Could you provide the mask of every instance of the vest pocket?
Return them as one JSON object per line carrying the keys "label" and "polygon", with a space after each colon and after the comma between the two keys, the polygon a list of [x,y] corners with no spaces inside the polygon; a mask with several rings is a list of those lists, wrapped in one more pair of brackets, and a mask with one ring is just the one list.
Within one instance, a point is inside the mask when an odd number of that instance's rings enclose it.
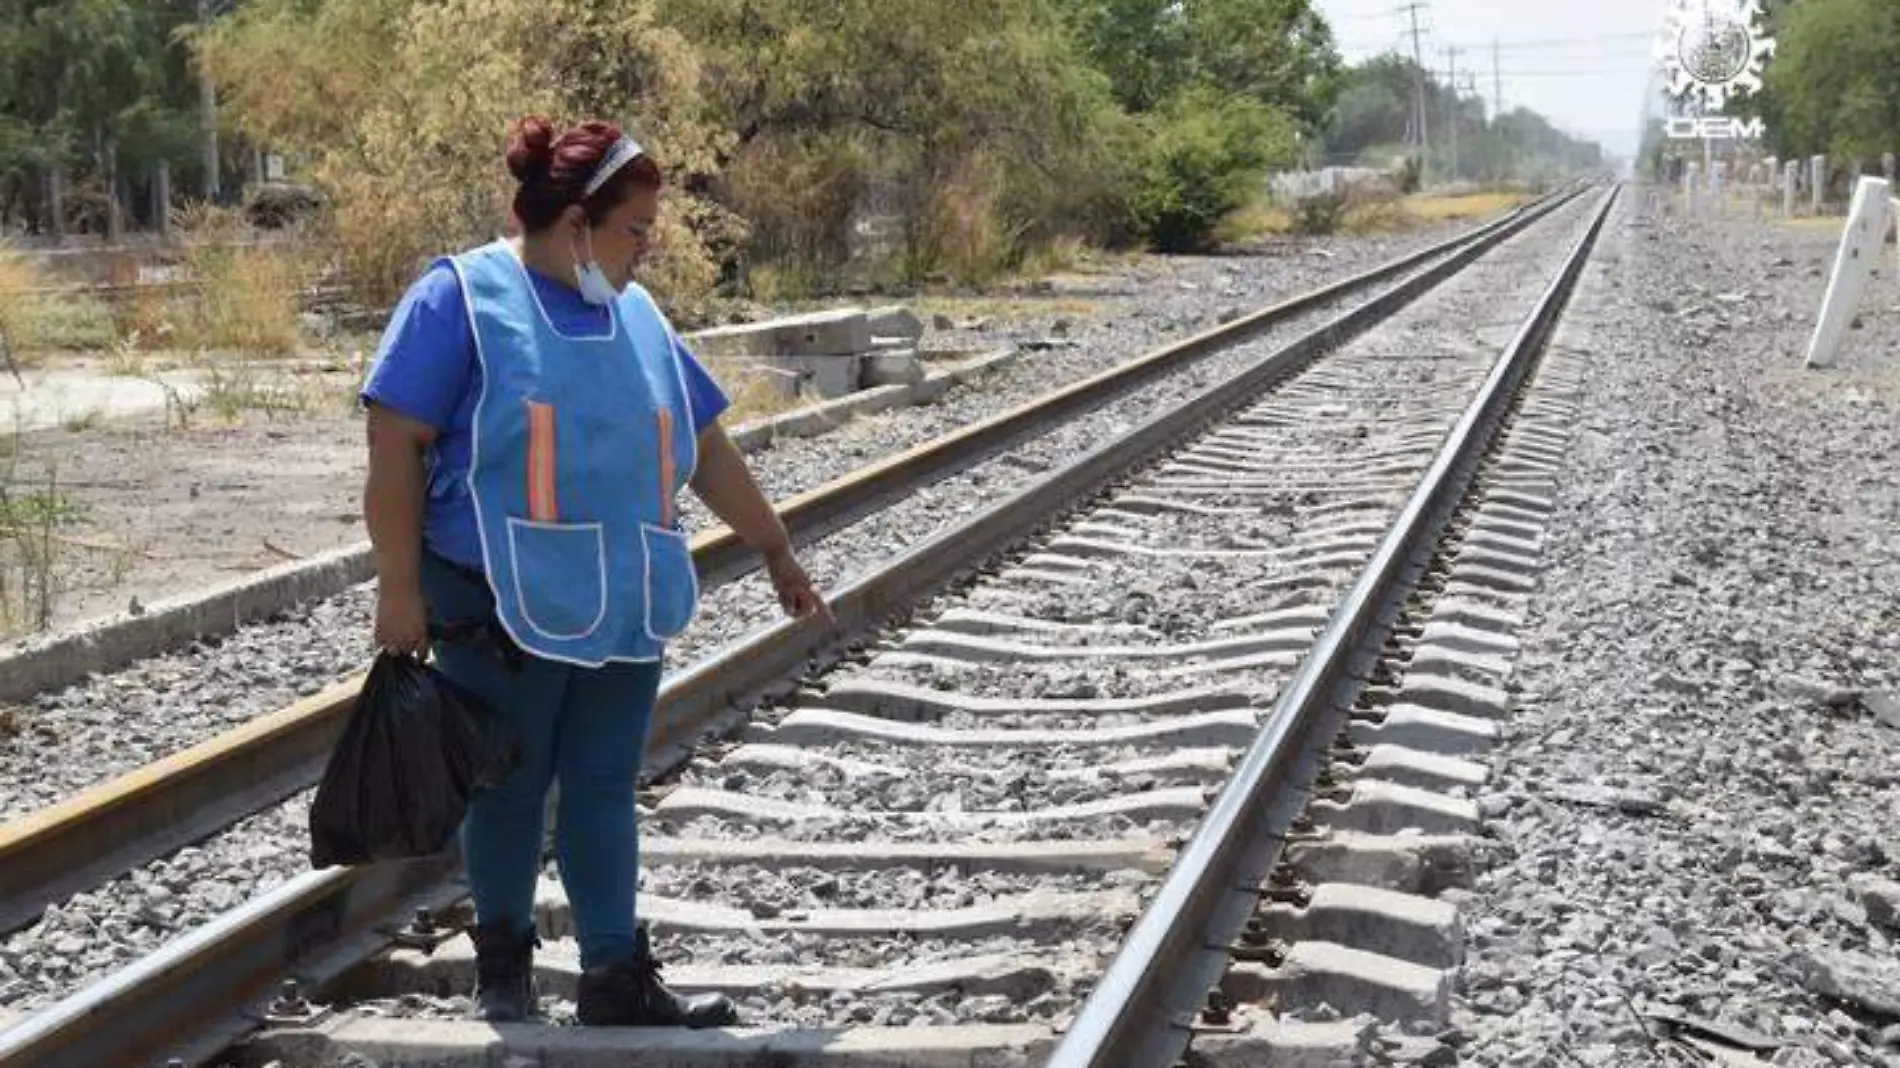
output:
{"label": "vest pocket", "polygon": [[672,638],[685,630],[695,614],[698,593],[697,576],[688,539],[676,531],[641,523],[641,536],[647,560],[645,628],[649,637],[659,641]]}
{"label": "vest pocket", "polygon": [[601,523],[551,523],[507,517],[507,527],[516,603],[524,622],[542,637],[560,640],[580,639],[592,635],[604,621],[607,605],[606,560],[604,531]]}

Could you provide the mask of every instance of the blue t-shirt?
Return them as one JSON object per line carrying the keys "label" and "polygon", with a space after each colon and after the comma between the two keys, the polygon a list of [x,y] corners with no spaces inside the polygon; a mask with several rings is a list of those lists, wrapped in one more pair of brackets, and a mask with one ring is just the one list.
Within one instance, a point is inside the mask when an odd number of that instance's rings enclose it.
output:
{"label": "blue t-shirt", "polygon": [[[433,427],[438,435],[427,459],[428,482],[423,541],[433,551],[454,562],[477,570],[483,566],[476,511],[465,484],[471,458],[473,414],[481,389],[481,369],[463,293],[452,267],[439,263],[410,287],[389,321],[360,397]],[[598,333],[606,329],[609,311],[586,303],[575,289],[529,270],[528,274],[551,321],[561,331],[574,334]],[[719,418],[730,403],[717,384],[676,334],[669,329],[684,375],[695,436]]]}

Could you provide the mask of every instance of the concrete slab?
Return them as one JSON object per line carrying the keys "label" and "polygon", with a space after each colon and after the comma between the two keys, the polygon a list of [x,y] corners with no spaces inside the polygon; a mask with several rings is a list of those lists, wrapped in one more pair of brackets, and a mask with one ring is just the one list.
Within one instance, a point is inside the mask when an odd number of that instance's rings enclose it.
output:
{"label": "concrete slab", "polygon": [[763,796],[696,787],[682,787],[671,792],[654,808],[654,815],[687,820],[706,815],[764,823],[790,823],[872,817],[896,823],[932,827],[989,826],[1018,826],[1115,816],[1136,820],[1193,818],[1206,808],[1208,791],[1198,786],[1157,789],[1029,811],[931,811],[842,809],[783,801]]}
{"label": "concrete slab", "polygon": [[1378,954],[1325,942],[1307,941],[1293,944],[1282,967],[1274,969],[1250,961],[1234,965],[1223,979],[1222,990],[1237,1001],[1259,1002],[1275,996],[1284,1008],[1310,1008],[1321,1004],[1348,1005],[1386,1020],[1445,1022],[1448,1017],[1451,988],[1451,973]]}
{"label": "concrete slab", "polygon": [[[1037,714],[1113,716],[1135,714],[1161,717],[1203,712],[1242,712],[1251,719],[1247,694],[1220,687],[1189,689],[1150,697],[1099,699],[1067,698],[988,698],[965,693],[931,689],[872,678],[852,678],[831,685],[824,693],[824,704],[839,711],[896,720],[919,721],[954,714],[991,717]],[[785,722],[797,719],[797,712]]]}
{"label": "concrete slab", "polygon": [[1431,791],[1368,780],[1354,782],[1351,799],[1343,805],[1328,801],[1316,801],[1311,807],[1315,821],[1325,826],[1368,834],[1388,834],[1411,831],[1427,834],[1474,834],[1481,828],[1476,802]]}
{"label": "concrete slab", "polygon": [[[790,911],[770,918],[756,916],[749,910],[640,894],[640,918],[651,925],[656,937],[668,933],[706,933],[783,932],[826,938],[885,938],[899,934],[922,938],[969,941],[1005,935],[1042,941],[1059,940],[1082,926],[1102,919],[1131,920],[1139,913],[1139,902],[1131,892],[1112,891],[1095,893],[1044,892],[1018,895],[971,907],[950,909],[817,909]],[[567,895],[559,883],[543,879],[536,888],[536,909],[540,936],[545,939],[573,939],[576,932]]]}
{"label": "concrete slab", "polygon": [[1485,752],[1494,747],[1502,731],[1494,720],[1465,716],[1407,705],[1396,705],[1387,709],[1384,719],[1378,723],[1355,721],[1348,727],[1354,744],[1369,748],[1384,744],[1448,756],[1466,756]]}
{"label": "concrete slab", "polygon": [[1482,840],[1465,835],[1370,835],[1353,832],[1338,832],[1315,840],[1290,842],[1284,858],[1302,880],[1315,884],[1340,883],[1377,887],[1402,893],[1430,896],[1449,888],[1468,888],[1475,883],[1477,853]]}
{"label": "concrete slab", "polygon": [[1398,702],[1465,716],[1499,719],[1509,714],[1510,696],[1504,690],[1447,674],[1415,669],[1408,671],[1398,695]]}
{"label": "concrete slab", "polygon": [[[1153,778],[1155,786],[1218,782],[1230,768],[1233,749],[1212,747],[1182,750],[1118,762],[1048,770],[1042,774],[1052,781],[1095,781],[1142,777]],[[832,771],[850,780],[887,780],[911,778],[914,768],[878,764],[807,748],[764,743],[746,743],[730,751],[720,761],[720,767],[792,772],[807,776],[821,770]],[[1013,772],[972,761],[940,760],[934,766],[980,781],[1013,777]]]}
{"label": "concrete slab", "polygon": [[915,631],[905,637],[900,647],[913,652],[952,656],[982,662],[1062,661],[1090,659],[1136,660],[1245,657],[1269,653],[1298,654],[1309,648],[1316,633],[1309,628],[1251,633],[1245,636],[1195,643],[1118,646],[1102,645],[1051,645],[932,629]]}
{"label": "concrete slab", "polygon": [[924,324],[916,314],[904,306],[896,305],[870,309],[866,314],[868,329],[874,341],[885,339],[900,339],[914,348],[924,334]]}
{"label": "concrete slab", "polygon": [[911,385],[922,381],[926,375],[926,370],[913,351],[905,350],[872,353],[864,357],[860,365],[860,383],[866,387],[892,385]]}
{"label": "concrete slab", "polygon": [[885,1068],[1029,1068],[1046,1062],[1058,1039],[1050,1029],[1036,1025],[977,1025],[960,1027],[747,1028],[694,1031],[658,1028],[612,1029],[348,1016],[319,1032],[271,1034],[255,1045],[266,1060],[276,1051],[293,1049],[305,1057],[290,1063],[335,1063],[354,1053],[374,1063],[395,1063],[420,1068],[488,1068],[508,1064],[531,1064],[541,1068],[703,1068]]}
{"label": "concrete slab", "polygon": [[1159,839],[1133,838],[1111,841],[1036,841],[1013,843],[810,842],[760,837],[743,840],[684,840],[642,834],[640,845],[643,864],[748,864],[773,869],[796,867],[833,871],[878,868],[906,868],[929,871],[952,867],[1015,873],[1081,874],[1134,869],[1152,874],[1164,873],[1172,862],[1172,851]]}
{"label": "concrete slab", "polygon": [[1335,883],[1315,886],[1310,904],[1304,908],[1278,903],[1259,910],[1269,935],[1289,942],[1314,941],[1376,949],[1379,953],[1432,969],[1454,968],[1462,959],[1464,933],[1455,905],[1429,898],[1361,885]]}
{"label": "concrete slab", "polygon": [[1489,773],[1485,765],[1442,755],[1390,745],[1376,746],[1368,753],[1365,761],[1353,771],[1355,777],[1378,780],[1427,790],[1446,791],[1457,788],[1476,791],[1487,781]]}
{"label": "concrete slab", "polygon": [[763,322],[719,327],[684,335],[687,345],[698,355],[706,357],[776,357],[858,356],[872,349],[870,323],[863,308],[843,308],[775,319]]}
{"label": "concrete slab", "polygon": [[1413,648],[1407,672],[1425,672],[1435,675],[1452,677],[1479,684],[1496,685],[1509,678],[1513,672],[1511,660],[1501,655],[1475,653],[1459,649],[1452,649],[1429,642],[1422,642]]}
{"label": "concrete slab", "polygon": [[1368,1043],[1361,1039],[1361,1024],[1350,1020],[1333,1023],[1310,1023],[1265,1016],[1241,1034],[1204,1033],[1196,1036],[1193,1043],[1194,1063],[1201,1068],[1260,1068],[1269,1064],[1275,1068],[1335,1068],[1362,1063],[1427,1064],[1422,1058],[1437,1044],[1429,1039],[1402,1037],[1383,1038],[1376,1047],[1389,1061],[1369,1061]]}
{"label": "concrete slab", "polygon": [[[899,963],[887,968],[857,968],[810,965],[704,965],[669,963],[665,980],[676,989],[697,992],[717,992],[738,997],[794,987],[805,995],[910,993],[925,997],[953,990],[967,996],[997,995],[1024,1001],[1048,992],[1059,980],[1045,958],[1018,952]],[[463,934],[437,947],[432,953],[402,947],[363,965],[353,978],[388,996],[413,993],[441,997],[466,995],[474,985],[476,958],[474,944]],[[540,994],[572,1000],[576,996],[581,972],[577,942],[559,940],[544,943],[535,953],[534,968]]]}

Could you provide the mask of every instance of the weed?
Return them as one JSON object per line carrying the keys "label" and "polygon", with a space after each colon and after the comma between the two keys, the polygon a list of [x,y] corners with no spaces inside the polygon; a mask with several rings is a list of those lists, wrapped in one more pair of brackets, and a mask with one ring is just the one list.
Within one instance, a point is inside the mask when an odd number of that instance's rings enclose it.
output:
{"label": "weed", "polygon": [[247,412],[261,412],[269,419],[307,411],[310,406],[309,397],[292,385],[270,382],[261,377],[254,368],[242,365],[230,367],[210,362],[205,368],[205,379],[200,403],[228,423],[237,421]]}
{"label": "weed", "polygon": [[1342,193],[1330,192],[1300,198],[1295,204],[1293,222],[1293,232],[1308,236],[1332,235],[1339,231],[1345,219],[1348,206],[1347,198]]}
{"label": "weed", "polygon": [[97,407],[67,416],[62,420],[62,427],[70,433],[82,433],[99,427],[103,421],[103,414]]}
{"label": "weed", "polygon": [[121,583],[130,567],[131,551],[121,546],[87,538],[81,533],[92,521],[87,503],[65,490],[59,481],[56,464],[46,460],[30,469],[20,419],[16,412],[15,428],[0,441],[0,641],[50,628],[64,593],[94,581],[109,587]]}
{"label": "weed", "polygon": [[15,442],[7,451],[8,461],[0,470],[0,633],[9,636],[33,630],[43,630],[50,624],[56,599],[57,569],[61,545],[55,538],[56,531],[80,514],[76,504],[59,492],[56,476],[48,470],[44,489],[20,490],[21,453],[16,429]]}
{"label": "weed", "polygon": [[184,237],[182,246],[190,273],[199,284],[191,310],[185,347],[277,355],[293,353],[300,343],[300,299],[302,282],[293,252],[276,244],[257,242],[239,211],[197,203],[180,212],[175,225]]}

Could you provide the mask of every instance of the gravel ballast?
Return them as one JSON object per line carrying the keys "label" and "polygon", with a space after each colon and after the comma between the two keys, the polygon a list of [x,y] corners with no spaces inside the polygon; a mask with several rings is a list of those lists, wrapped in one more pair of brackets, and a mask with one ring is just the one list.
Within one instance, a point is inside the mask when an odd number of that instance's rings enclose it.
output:
{"label": "gravel ballast", "polygon": [[[17,817],[86,787],[182,749],[312,693],[370,663],[374,589],[369,583],[322,601],[289,609],[271,621],[245,626],[223,640],[200,643],[32,700],[0,724],[0,820]],[[1455,223],[1396,238],[1371,238],[1284,247],[1260,255],[1174,259],[1130,273],[1111,298],[1101,299],[1101,317],[1070,322],[1055,314],[981,332],[926,337],[926,345],[952,343],[974,349],[1054,339],[1069,347],[1024,351],[1015,363],[921,407],[896,409],[813,439],[786,439],[749,458],[756,476],[773,499],[784,499],[881,458],[1151,351],[1159,345],[1211,327],[1236,309],[1252,311],[1450,237],[1471,225]],[[882,559],[917,530],[931,530],[984,500],[993,500],[1043,472],[1062,451],[1126,428],[1144,413],[1232,366],[1235,356],[1200,361],[1191,379],[1169,378],[1075,422],[1060,443],[1019,447],[967,477],[976,494],[934,486],[899,504],[886,527],[833,534],[837,562],[811,561],[814,576],[827,584]],[[761,575],[755,575],[709,598],[694,625],[669,652],[676,667],[773,619],[774,602]],[[1260,343],[1287,339],[1331,312],[1315,312],[1260,336]],[[690,529],[703,529],[713,521],[695,496],[681,497]]]}
{"label": "gravel ballast", "polygon": [[[816,577],[827,584],[872,566],[899,546],[1015,486],[1191,391],[1203,388],[1248,359],[1257,358],[1264,341],[1232,354],[1224,354],[1098,414],[1092,425],[1065,427],[1059,440],[1038,441],[905,503],[902,508],[831,536],[805,554]],[[256,881],[246,888],[257,893],[302,869],[306,795],[204,844],[204,852],[246,867]],[[676,663],[735,639],[773,617],[773,607],[756,577],[709,594],[702,618],[704,625],[680,649]],[[1515,325],[1487,321],[1479,295],[1496,293],[1513,276],[1539,273],[1555,253],[1533,249],[1522,240],[1500,252],[1499,261],[1475,269],[1488,280],[1466,292],[1457,310],[1439,309],[1440,326],[1467,337],[1476,323],[1481,334]],[[137,876],[80,897],[61,910],[58,929],[79,928],[102,917],[136,916],[142,906]],[[1073,820],[1034,828],[1034,838],[1111,838],[1137,832],[1167,838],[1183,829],[1172,822],[1118,818]],[[13,977],[18,1004],[29,1009],[109,967],[117,950],[103,945],[83,960],[85,974],[34,975],[23,969]],[[356,642],[366,660],[367,613],[355,629],[346,618],[311,616],[300,625],[328,643]],[[863,820],[847,819],[813,832],[812,841],[876,836],[919,841],[930,837],[925,826],[912,833],[896,833]],[[255,857],[254,836],[294,844],[288,856]],[[1574,206],[1547,227],[1549,233],[1572,230],[1581,212]],[[997,834],[995,840],[1031,836],[1012,827]],[[358,590],[354,608],[367,609],[368,595]],[[29,970],[35,957],[14,955]],[[29,939],[42,932],[36,928],[15,940]],[[861,456],[840,466],[861,464]]]}
{"label": "gravel ballast", "polygon": [[[1833,254],[1834,238],[1750,221],[1663,217],[1635,190],[1621,202],[1597,255],[1610,267],[1601,311],[1593,317],[1577,436],[1544,555],[1548,566],[1525,633],[1518,702],[1481,803],[1500,854],[1465,906],[1471,939],[1456,1023],[1465,1035],[1463,1064],[1689,1064],[1651,1012],[1740,1027],[1766,1042],[1773,1065],[1900,1065],[1900,929],[1894,917],[1900,866],[1900,453],[1900,378],[1891,362],[1900,334],[1890,275],[1872,285],[1839,369],[1810,372],[1801,363]],[[1579,786],[1641,801],[1610,808],[1573,803]]]}

